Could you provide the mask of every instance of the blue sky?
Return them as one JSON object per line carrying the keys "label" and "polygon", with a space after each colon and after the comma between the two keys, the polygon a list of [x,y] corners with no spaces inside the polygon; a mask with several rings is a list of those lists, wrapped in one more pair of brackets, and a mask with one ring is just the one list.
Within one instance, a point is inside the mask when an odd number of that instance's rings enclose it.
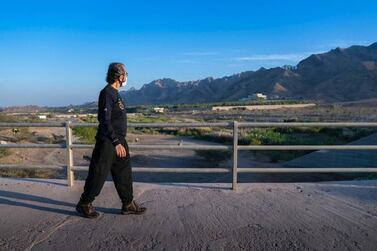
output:
{"label": "blue sky", "polygon": [[209,76],[220,77],[248,70],[255,70],[261,67],[267,68],[287,64],[293,65],[310,54],[323,52],[336,47],[346,47],[354,44],[367,45],[377,41],[377,1],[368,0],[350,1],[329,0],[303,1],[288,0],[282,1],[236,1],[199,1],[195,0],[185,1],[79,1],[0,1],[0,106],[23,105],[29,104],[54,106],[74,104],[80,104],[97,99],[99,90],[106,84],[104,80],[108,64],[113,61],[125,62],[129,72],[129,81],[125,89],[132,87],[139,88],[144,84],[159,78],[169,77],[180,81],[201,79]]}

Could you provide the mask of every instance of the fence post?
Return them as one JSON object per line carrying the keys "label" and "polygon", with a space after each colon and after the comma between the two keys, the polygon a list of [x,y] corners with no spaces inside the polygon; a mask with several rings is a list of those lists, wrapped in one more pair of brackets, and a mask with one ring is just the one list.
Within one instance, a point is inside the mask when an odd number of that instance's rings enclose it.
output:
{"label": "fence post", "polygon": [[72,136],[71,121],[67,121],[66,124],[66,142],[67,160],[67,170],[66,168],[67,174],[67,184],[69,187],[73,186],[74,180],[74,173],[72,169],[73,165],[73,154],[71,146],[72,144]]}
{"label": "fence post", "polygon": [[238,156],[238,123],[237,121],[233,121],[233,148],[232,167],[232,188],[233,190],[237,190],[237,174]]}

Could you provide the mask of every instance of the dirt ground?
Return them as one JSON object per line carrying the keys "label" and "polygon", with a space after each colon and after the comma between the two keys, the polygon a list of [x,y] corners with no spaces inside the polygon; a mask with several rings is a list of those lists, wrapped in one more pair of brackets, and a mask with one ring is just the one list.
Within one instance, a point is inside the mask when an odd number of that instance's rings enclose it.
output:
{"label": "dirt ground", "polygon": [[375,250],[377,243],[377,181],[326,182],[312,183],[242,183],[238,191],[229,190],[230,184],[218,183],[158,183],[160,184],[134,182],[134,198],[141,204],[147,207],[147,213],[140,216],[119,214],[120,202],[112,183],[108,181],[94,204],[101,215],[98,219],[90,220],[77,216],[74,207],[83,189],[83,181],[77,181],[73,188],[66,187],[63,180],[49,180],[0,178],[0,250],[173,250],[367,250]]}
{"label": "dirt ground", "polygon": [[[203,158],[196,155],[195,151],[191,150],[178,150],[174,151],[170,150],[149,150],[143,150],[131,151],[134,166],[175,167],[211,167],[211,163],[209,163]],[[10,149],[10,155],[0,159],[0,163],[21,164],[66,165],[66,154],[65,149]],[[216,145],[216,143],[205,141],[192,139],[188,137],[181,137],[169,135],[150,135],[128,134],[127,137],[128,144],[154,144],[159,145],[174,144],[178,145],[179,143],[192,145],[193,144],[209,144]],[[65,128],[30,128],[29,130],[35,137],[39,136],[52,137],[53,135],[60,136],[65,136]],[[74,165],[81,166],[89,165],[88,157],[92,155],[92,149],[74,149]],[[259,162],[255,163],[247,154],[241,154],[239,162],[241,167],[250,165],[251,166],[260,165],[264,166],[268,165],[274,167],[277,166]],[[0,138],[5,139],[11,139],[13,136],[13,132],[9,129],[0,131]],[[220,167],[230,166],[231,160],[220,163]],[[74,137],[74,143],[78,143],[78,139]],[[23,141],[22,143],[35,143],[33,142]]]}

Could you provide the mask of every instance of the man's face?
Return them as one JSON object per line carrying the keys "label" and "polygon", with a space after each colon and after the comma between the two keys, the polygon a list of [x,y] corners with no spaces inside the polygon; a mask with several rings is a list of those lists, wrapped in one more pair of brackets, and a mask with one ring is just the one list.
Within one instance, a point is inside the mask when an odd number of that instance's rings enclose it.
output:
{"label": "man's face", "polygon": [[125,73],[120,76],[121,83],[122,81],[121,85],[122,87],[126,85],[128,74],[127,70],[125,66],[123,66],[123,71]]}

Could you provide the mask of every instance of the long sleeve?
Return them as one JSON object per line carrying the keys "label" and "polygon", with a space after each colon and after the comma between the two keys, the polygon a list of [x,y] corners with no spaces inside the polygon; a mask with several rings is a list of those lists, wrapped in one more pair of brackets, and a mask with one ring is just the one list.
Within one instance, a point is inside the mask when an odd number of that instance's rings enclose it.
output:
{"label": "long sleeve", "polygon": [[114,146],[115,146],[120,143],[120,142],[113,128],[111,118],[114,106],[115,100],[114,102],[113,97],[106,92],[102,92],[100,93],[99,102],[99,114],[98,118],[99,122],[102,127],[105,136],[109,138]]}

